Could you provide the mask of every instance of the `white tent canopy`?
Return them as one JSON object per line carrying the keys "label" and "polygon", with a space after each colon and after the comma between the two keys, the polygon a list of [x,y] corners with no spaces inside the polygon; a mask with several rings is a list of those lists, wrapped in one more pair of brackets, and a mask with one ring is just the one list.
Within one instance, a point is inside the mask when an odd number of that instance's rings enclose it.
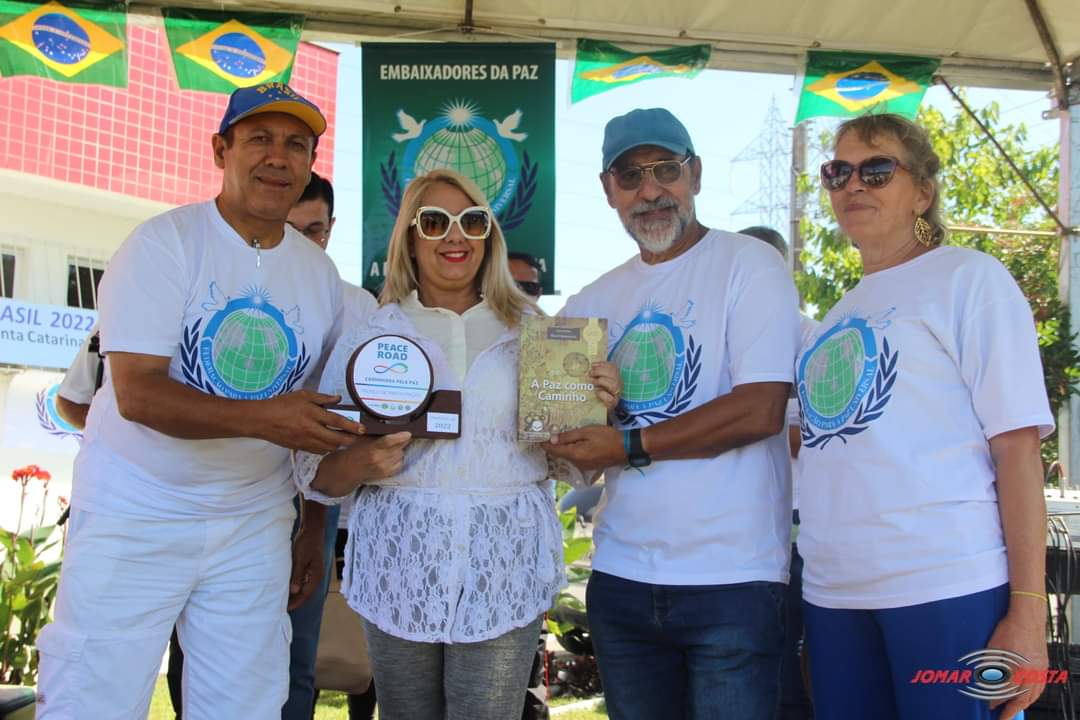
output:
{"label": "white tent canopy", "polygon": [[[225,0],[221,2],[196,1],[187,4],[227,10],[295,12],[307,15],[307,34],[318,39],[345,40],[437,31],[430,39],[498,39],[499,33],[525,38],[569,39],[582,36],[633,44],[662,45],[709,41],[714,46],[713,67],[728,69],[786,73],[799,71],[806,49],[829,49],[925,55],[944,58],[942,72],[955,84],[1049,90],[1054,84],[1054,72],[1047,66],[1048,52],[1033,16],[1040,16],[1063,64],[1080,57],[1080,3],[1075,0],[894,0],[888,4],[860,0],[756,0],[660,0],[586,1],[578,0],[322,0]],[[563,53],[572,52],[572,43],[562,43]],[[475,28],[463,34],[459,28]]]}

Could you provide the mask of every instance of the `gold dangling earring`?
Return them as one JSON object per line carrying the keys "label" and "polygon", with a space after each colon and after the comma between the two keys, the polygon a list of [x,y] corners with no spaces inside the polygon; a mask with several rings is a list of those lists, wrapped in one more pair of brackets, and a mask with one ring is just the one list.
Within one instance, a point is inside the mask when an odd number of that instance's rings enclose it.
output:
{"label": "gold dangling earring", "polygon": [[933,228],[929,222],[921,216],[917,216],[914,226],[914,234],[918,242],[927,247],[932,247],[934,238]]}

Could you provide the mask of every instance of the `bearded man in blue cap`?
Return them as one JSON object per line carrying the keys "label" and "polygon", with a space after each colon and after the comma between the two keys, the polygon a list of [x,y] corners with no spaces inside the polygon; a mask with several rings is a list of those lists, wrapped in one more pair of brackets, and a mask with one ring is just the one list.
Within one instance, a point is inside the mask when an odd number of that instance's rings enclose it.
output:
{"label": "bearded man in blue cap", "polygon": [[325,121],[317,107],[280,82],[235,91],[212,143],[215,164],[224,171],[221,192],[214,200],[175,209],[140,224],[114,255],[99,291],[101,345],[109,372],[88,416],[83,446],[75,462],[71,517],[54,619],[39,635],[40,667],[37,718],[145,718],[163,652],[175,622],[185,654],[184,714],[186,718],[278,718],[289,687],[289,593],[297,601],[322,579],[309,572],[290,579],[290,533],[294,518],[290,450],[328,452],[358,437],[360,426],[320,407],[338,398],[305,390],[341,328],[342,290],[339,274],[324,252],[285,222],[308,182]]}
{"label": "bearded man in blue cap", "polygon": [[784,418],[798,340],[798,303],[793,283],[778,253],[753,238],[707,228],[697,219],[694,199],[701,189],[702,163],[683,124],[665,109],[639,109],[610,121],[605,128],[601,180],[606,198],[637,245],[637,254],[570,298],[562,314],[608,318],[610,359],[620,368],[624,392],[610,424],[563,432],[545,446],[550,453],[571,460],[584,471],[605,471],[605,499],[595,521],[593,571],[587,590],[588,615],[609,714],[614,720],[771,719],[777,713],[790,530],[790,480]]}

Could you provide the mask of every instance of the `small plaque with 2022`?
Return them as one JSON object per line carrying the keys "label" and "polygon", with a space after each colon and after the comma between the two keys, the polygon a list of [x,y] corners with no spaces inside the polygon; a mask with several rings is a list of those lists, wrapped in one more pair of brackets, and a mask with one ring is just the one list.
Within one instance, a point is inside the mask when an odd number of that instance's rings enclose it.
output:
{"label": "small plaque with 2022", "polygon": [[374,337],[361,345],[351,355],[346,371],[346,387],[353,404],[336,405],[327,408],[363,423],[367,435],[383,435],[406,431],[419,438],[439,438],[448,439],[460,437],[461,417],[461,392],[454,390],[434,390],[435,380],[432,363],[423,349],[414,341],[403,336],[388,334]]}

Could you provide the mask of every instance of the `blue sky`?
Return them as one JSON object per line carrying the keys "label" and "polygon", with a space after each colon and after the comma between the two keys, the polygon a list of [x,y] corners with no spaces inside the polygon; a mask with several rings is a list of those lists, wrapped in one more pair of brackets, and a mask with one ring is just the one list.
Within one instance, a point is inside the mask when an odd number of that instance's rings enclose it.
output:
{"label": "blue sky", "polygon": [[[568,100],[571,62],[558,60],[556,70],[556,286],[562,297],[545,298],[542,304],[549,311],[557,310],[568,296],[637,251],[606,203],[598,179],[603,126],[610,118],[638,107],[667,107],[686,124],[703,163],[702,193],[697,198],[697,216],[707,226],[734,230],[764,221],[755,214],[733,214],[758,191],[758,163],[732,160],[759,135],[773,100],[787,123],[793,118],[798,95],[794,76],[707,70],[693,80],[667,79],[644,82],[598,95],[571,106]],[[340,54],[335,158],[336,224],[329,251],[345,279],[358,284],[361,276],[361,97],[360,48],[331,44]],[[1058,120],[1043,120],[1040,113],[1050,106],[1045,93],[972,88],[967,96],[974,108],[997,100],[1005,122],[1027,124],[1032,144],[1044,145],[1056,142],[1059,132]],[[951,115],[958,110],[945,88],[931,87],[924,100]]]}

